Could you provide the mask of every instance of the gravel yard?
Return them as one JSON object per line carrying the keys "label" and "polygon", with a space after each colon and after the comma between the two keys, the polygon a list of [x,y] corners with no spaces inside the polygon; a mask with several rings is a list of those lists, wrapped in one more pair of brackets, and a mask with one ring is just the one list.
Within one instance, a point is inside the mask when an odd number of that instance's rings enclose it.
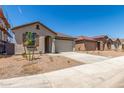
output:
{"label": "gravel yard", "polygon": [[[116,51],[101,51],[102,55],[94,54],[99,51],[94,51],[94,53],[91,51],[87,53],[89,54],[82,52],[84,53],[70,52],[65,52],[58,54],[43,54],[42,56],[38,55],[35,55],[35,59],[32,63],[26,60],[21,56],[6,56],[5,58],[1,57],[0,60],[0,87],[60,87],[77,87],[75,88],[82,87],[88,88],[95,87],[120,87],[118,88],[124,87],[124,81],[123,83],[124,74],[123,70],[124,68],[124,64],[123,62],[124,56],[120,57],[115,57],[118,56],[122,56],[120,55],[124,53],[122,51],[119,55],[119,51],[117,55],[113,55],[116,54]],[[112,53],[111,58],[109,53]]]}
{"label": "gravel yard", "polygon": [[84,63],[73,60],[62,56],[53,56],[45,55],[45,54],[43,55],[38,57],[37,55],[36,59],[32,62],[30,62],[26,60],[21,56],[13,56],[4,58],[0,58],[0,79],[13,78],[13,77],[24,76],[30,75],[43,73],[52,71],[66,68],[80,65],[84,64]]}
{"label": "gravel yard", "polygon": [[124,61],[123,63],[124,56],[120,57],[119,57],[106,60],[102,62],[95,62],[97,63],[83,65],[71,67],[72,68],[63,69],[42,74],[21,77],[8,79],[2,80],[0,80],[0,87],[13,88],[100,88],[124,88]]}

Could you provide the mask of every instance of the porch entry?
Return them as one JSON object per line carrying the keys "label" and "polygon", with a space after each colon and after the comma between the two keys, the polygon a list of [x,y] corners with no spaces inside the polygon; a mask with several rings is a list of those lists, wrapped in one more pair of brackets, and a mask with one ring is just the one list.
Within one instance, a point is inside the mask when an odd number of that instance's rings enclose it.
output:
{"label": "porch entry", "polygon": [[52,40],[51,36],[46,36],[45,39],[45,53],[51,53],[52,51]]}
{"label": "porch entry", "polygon": [[97,42],[97,50],[101,50],[100,47],[101,43],[100,45],[100,42]]}

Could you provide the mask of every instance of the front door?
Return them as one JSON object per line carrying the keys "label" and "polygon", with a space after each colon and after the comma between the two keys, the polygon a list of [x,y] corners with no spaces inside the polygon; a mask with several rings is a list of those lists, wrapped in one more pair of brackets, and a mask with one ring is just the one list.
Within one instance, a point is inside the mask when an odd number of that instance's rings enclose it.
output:
{"label": "front door", "polygon": [[97,50],[100,50],[100,42],[97,42]]}
{"label": "front door", "polygon": [[52,47],[52,38],[50,36],[46,36],[45,39],[45,53],[51,53]]}

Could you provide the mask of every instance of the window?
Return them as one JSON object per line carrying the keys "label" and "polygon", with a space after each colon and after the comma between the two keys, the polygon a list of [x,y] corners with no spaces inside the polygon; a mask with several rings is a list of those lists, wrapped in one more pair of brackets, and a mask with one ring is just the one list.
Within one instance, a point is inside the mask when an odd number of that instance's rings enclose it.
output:
{"label": "window", "polygon": [[23,40],[23,44],[24,46],[24,42],[26,41],[26,33],[23,33],[22,40]]}
{"label": "window", "polygon": [[40,30],[40,26],[38,25],[36,25],[36,29],[39,30]]}
{"label": "window", "polygon": [[33,46],[34,45],[39,46],[39,35],[38,35],[35,33],[29,32],[27,32],[23,34],[23,43],[27,40],[31,40]]}
{"label": "window", "polygon": [[32,40],[34,46],[36,42],[36,33],[32,33]]}
{"label": "window", "polygon": [[36,46],[39,46],[39,35],[36,34],[36,43],[35,41]]}

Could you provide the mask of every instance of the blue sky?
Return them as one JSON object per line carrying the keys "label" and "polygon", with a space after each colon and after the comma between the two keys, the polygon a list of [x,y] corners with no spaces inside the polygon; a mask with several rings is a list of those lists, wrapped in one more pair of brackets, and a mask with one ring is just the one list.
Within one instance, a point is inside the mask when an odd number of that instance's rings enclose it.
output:
{"label": "blue sky", "polygon": [[115,38],[119,37],[120,38],[124,38],[124,6],[88,6],[84,5],[80,6],[42,6],[44,5],[36,6],[30,6],[26,5],[28,6],[3,6],[4,11],[8,19],[14,28],[14,26],[16,26],[31,22],[35,21],[39,21],[47,26],[53,30],[57,32],[61,32],[69,35],[76,36],[84,35],[87,36],[106,35],[107,35],[114,38],[115,36]]}

